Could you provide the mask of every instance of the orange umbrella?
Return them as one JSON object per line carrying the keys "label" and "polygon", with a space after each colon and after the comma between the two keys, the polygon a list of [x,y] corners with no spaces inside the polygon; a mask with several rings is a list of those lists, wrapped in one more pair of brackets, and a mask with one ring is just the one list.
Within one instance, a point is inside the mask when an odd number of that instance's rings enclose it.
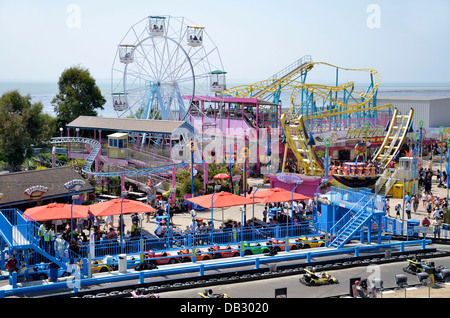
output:
{"label": "orange umbrella", "polygon": [[210,194],[187,199],[190,202],[198,205],[205,208],[215,208],[237,206],[242,205],[253,204],[252,200],[247,198],[232,194],[233,193],[223,192],[218,192],[214,194],[214,198],[212,198],[213,194]]}
{"label": "orange umbrella", "polygon": [[94,204],[90,205],[90,212],[95,216],[104,216],[126,214],[136,213],[153,212],[157,211],[149,205],[138,201],[127,199],[123,199],[119,198]]}
{"label": "orange umbrella", "polygon": [[[254,203],[250,199],[233,194],[229,192],[222,192],[224,191],[211,194],[205,195],[187,199],[188,201],[198,205],[205,208],[222,208],[222,222],[224,218],[223,213],[223,208],[226,207],[245,205]],[[210,218],[213,219],[213,217]]]}
{"label": "orange umbrella", "polygon": [[48,204],[27,209],[23,214],[24,218],[28,221],[46,221],[53,220],[85,218],[88,216],[89,206],[83,205],[75,205],[60,203],[52,203]]}
{"label": "orange umbrella", "polygon": [[217,179],[228,179],[231,177],[228,174],[224,173],[220,173],[216,175],[212,178]]}
{"label": "orange umbrella", "polygon": [[[268,203],[287,202],[292,201],[292,192],[281,188],[273,188],[266,190],[258,191],[250,195],[249,198],[253,199],[253,195],[256,203]],[[311,198],[301,194],[297,193],[293,193],[293,201],[303,200],[307,200]]]}

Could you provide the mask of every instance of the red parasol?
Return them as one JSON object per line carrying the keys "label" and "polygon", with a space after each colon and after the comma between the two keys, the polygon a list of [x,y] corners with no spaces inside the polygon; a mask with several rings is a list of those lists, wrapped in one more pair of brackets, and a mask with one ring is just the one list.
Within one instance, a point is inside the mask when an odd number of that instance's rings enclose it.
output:
{"label": "red parasol", "polygon": [[190,202],[198,205],[205,208],[222,208],[222,221],[223,219],[223,208],[226,207],[245,205],[254,203],[250,199],[243,197],[227,192],[217,192],[217,193],[205,195],[187,199],[186,200]]}
{"label": "red parasol", "polygon": [[149,205],[138,201],[127,199],[123,199],[119,198],[94,204],[90,206],[90,212],[95,216],[103,216],[114,215],[127,214],[136,213],[155,212],[156,210]]}
{"label": "red parasol", "polygon": [[187,199],[190,202],[198,205],[205,208],[215,208],[236,206],[250,204],[252,204],[252,200],[244,197],[238,196],[228,192],[218,192],[214,194],[214,198],[212,198],[213,194],[210,194]]}
{"label": "red parasol", "polygon": [[250,195],[249,198],[253,199],[253,195],[254,197],[255,203],[269,203],[286,202],[291,202],[293,197],[293,201],[304,200],[309,200],[310,197],[294,192],[292,198],[292,192],[281,188],[273,188],[266,190],[258,191]]}
{"label": "red parasol", "polygon": [[87,218],[89,209],[89,206],[83,205],[75,205],[60,203],[52,203],[27,209],[22,216],[28,221],[44,221],[57,220],[68,219]]}
{"label": "red parasol", "polygon": [[220,173],[216,175],[212,178],[217,179],[228,179],[231,177],[228,174],[224,173]]}

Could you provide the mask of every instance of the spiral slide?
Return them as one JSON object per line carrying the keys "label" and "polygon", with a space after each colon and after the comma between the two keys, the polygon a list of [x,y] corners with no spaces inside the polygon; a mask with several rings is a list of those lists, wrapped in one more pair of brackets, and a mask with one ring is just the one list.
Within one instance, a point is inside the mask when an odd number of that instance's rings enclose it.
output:
{"label": "spiral slide", "polygon": [[305,175],[322,175],[324,171],[324,166],[322,160],[317,155],[314,149],[314,143],[310,141],[312,137],[307,133],[302,114],[295,120],[288,120],[286,115],[284,113],[280,119],[286,140],[286,144],[282,168],[282,172],[284,172],[287,150],[288,146],[291,149],[297,160],[299,166],[302,168]]}
{"label": "spiral slide", "polygon": [[390,122],[386,136],[382,144],[379,148],[377,152],[373,155],[372,160],[378,160],[379,165],[382,169],[386,168],[391,161],[396,157],[400,150],[405,140],[410,127],[412,123],[412,119],[414,114],[414,110],[415,109],[411,108],[408,114],[404,115],[400,114],[397,108],[395,108],[393,114],[392,118]]}

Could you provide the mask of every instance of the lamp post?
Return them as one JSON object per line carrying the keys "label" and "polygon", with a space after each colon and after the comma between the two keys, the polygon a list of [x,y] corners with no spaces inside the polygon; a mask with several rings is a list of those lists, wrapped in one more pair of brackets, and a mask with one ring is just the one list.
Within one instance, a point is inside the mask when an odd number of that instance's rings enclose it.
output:
{"label": "lamp post", "polygon": [[447,141],[447,181],[446,179],[447,187],[447,201],[449,200],[449,196],[450,172],[450,136],[449,139]]}
{"label": "lamp post", "polygon": [[121,242],[121,253],[123,253],[123,236],[124,228],[123,211],[123,202],[127,195],[128,195],[128,191],[122,191],[121,194],[122,198],[121,203],[121,213],[120,224]]}
{"label": "lamp post", "polygon": [[194,155],[195,145],[195,141],[191,140],[193,141],[190,141],[191,160],[191,191],[192,199],[194,196]]}
{"label": "lamp post", "polygon": [[73,240],[73,207],[75,200],[77,200],[79,197],[79,195],[72,195],[71,213],[71,240]]}
{"label": "lamp post", "polygon": [[440,125],[439,131],[441,136],[440,147],[441,145],[440,154],[440,168],[439,183],[441,186],[442,182],[442,171],[443,153],[443,135],[445,131],[445,127],[441,126]]}
{"label": "lamp post", "polygon": [[256,193],[261,186],[264,184],[260,183],[258,184],[256,189],[253,193],[253,210],[252,214],[253,212],[252,233],[252,237],[254,241],[254,235],[255,229],[254,231],[255,221],[255,197]]}
{"label": "lamp post", "polygon": [[171,221],[170,212],[170,202],[172,195],[172,194],[176,192],[176,188],[171,188],[169,191],[168,202],[167,209],[168,219],[168,223],[167,227],[168,231],[168,245],[169,247],[170,239],[170,219]]}
{"label": "lamp post", "polygon": [[[241,153],[243,155],[244,159],[244,176],[243,181],[244,197],[246,197],[247,191],[246,184],[247,186],[247,161],[249,157],[249,150],[247,147],[243,147],[245,148],[242,148]],[[244,205],[244,220],[242,221],[246,222],[246,205]]]}
{"label": "lamp post", "polygon": [[195,237],[195,220],[196,212],[193,208],[191,211],[192,221],[192,247],[194,247]]}
{"label": "lamp post", "polygon": [[[299,181],[298,181],[294,187],[291,193],[291,213],[292,223],[293,221],[293,217],[294,213],[293,208],[293,201],[294,203],[293,195],[297,187],[303,183],[303,180]],[[327,149],[328,151],[328,146]]]}
{"label": "lamp post", "polygon": [[216,192],[220,190],[221,186],[222,185],[215,185],[213,195],[212,193],[211,202],[211,242],[213,242],[213,237],[214,223],[213,219],[214,201],[214,196],[216,193]]}

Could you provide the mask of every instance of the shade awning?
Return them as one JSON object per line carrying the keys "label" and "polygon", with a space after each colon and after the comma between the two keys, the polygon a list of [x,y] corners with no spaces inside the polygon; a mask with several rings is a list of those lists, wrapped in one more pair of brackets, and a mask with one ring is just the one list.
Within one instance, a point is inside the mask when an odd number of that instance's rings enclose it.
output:
{"label": "shade awning", "polygon": [[269,203],[288,202],[293,200],[296,201],[303,200],[307,200],[312,199],[305,195],[289,191],[281,188],[273,188],[267,190],[257,191],[256,193],[250,194],[249,198],[254,199],[255,203]]}
{"label": "shade awning", "polygon": [[125,214],[138,213],[155,212],[156,210],[148,204],[133,200],[127,199],[123,199],[120,198],[93,204],[89,206],[91,213],[95,216],[99,217],[104,216]]}
{"label": "shade awning", "polygon": [[205,208],[218,208],[235,206],[251,204],[254,202],[250,199],[243,197],[227,192],[216,192],[218,193],[205,195],[187,199],[186,200],[190,202],[198,205]]}
{"label": "shade awning", "polygon": [[58,203],[52,203],[27,209],[22,216],[28,221],[47,221],[54,220],[86,218],[88,216],[89,206],[83,205],[70,204]]}

